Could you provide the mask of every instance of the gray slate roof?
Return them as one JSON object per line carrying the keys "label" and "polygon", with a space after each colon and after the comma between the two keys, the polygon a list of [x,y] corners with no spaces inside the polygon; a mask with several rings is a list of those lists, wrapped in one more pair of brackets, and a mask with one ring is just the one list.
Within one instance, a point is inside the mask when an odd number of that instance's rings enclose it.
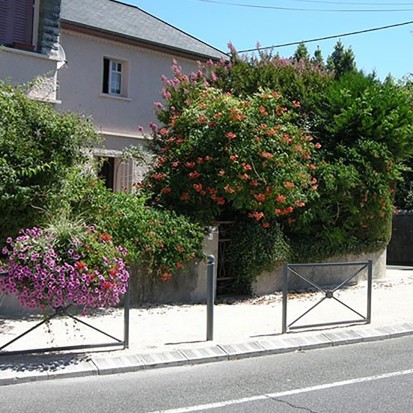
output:
{"label": "gray slate roof", "polygon": [[226,57],[224,53],[167,23],[157,18],[137,7],[129,5],[113,0],[62,0],[61,21],[74,24],[83,27],[135,40],[152,45],[159,46],[177,51],[191,54],[196,56],[217,59],[221,58],[222,56]]}

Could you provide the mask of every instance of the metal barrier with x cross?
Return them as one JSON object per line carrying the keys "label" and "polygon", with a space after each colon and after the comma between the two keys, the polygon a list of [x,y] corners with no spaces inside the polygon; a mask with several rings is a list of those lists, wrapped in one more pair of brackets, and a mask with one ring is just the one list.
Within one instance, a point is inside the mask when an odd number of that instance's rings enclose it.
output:
{"label": "metal barrier with x cross", "polygon": [[[372,260],[364,262],[330,263],[302,264],[284,264],[283,273],[283,295],[282,328],[282,334],[294,329],[312,328],[336,325],[344,324],[363,323],[367,324],[371,322],[372,281]],[[303,281],[314,290],[320,292],[324,295],[319,301],[289,324],[287,321],[287,306],[289,290],[289,282],[290,274],[296,275],[299,279]],[[327,299],[334,300],[358,316],[358,318],[351,320],[301,325],[295,324]],[[350,281],[354,280],[367,267],[367,292],[366,315],[363,315],[350,306],[345,303],[336,296],[337,291],[349,285]],[[307,276],[299,273],[300,269],[307,268],[329,267],[333,268],[340,267],[349,267],[354,266],[358,267],[357,271],[349,276],[337,286],[330,288],[326,288],[318,284]]]}
{"label": "metal barrier with x cross", "polygon": [[[82,349],[97,348],[120,347],[124,348],[124,349],[129,347],[129,321],[130,299],[129,280],[126,294],[124,298],[123,334],[123,338],[118,338],[107,332],[102,330],[87,322],[82,320],[70,312],[72,309],[76,310],[73,306],[69,305],[64,307],[60,307],[52,309],[52,312],[35,325],[2,345],[0,342],[0,356],[11,355],[18,355],[40,353],[55,351],[78,350]],[[41,348],[17,350],[10,351],[6,349],[14,343],[18,341],[52,320],[59,317],[67,317],[98,333],[103,336],[110,339],[106,342],[91,344],[87,344],[60,346],[53,346]],[[6,276],[8,273],[0,273],[0,276]]]}

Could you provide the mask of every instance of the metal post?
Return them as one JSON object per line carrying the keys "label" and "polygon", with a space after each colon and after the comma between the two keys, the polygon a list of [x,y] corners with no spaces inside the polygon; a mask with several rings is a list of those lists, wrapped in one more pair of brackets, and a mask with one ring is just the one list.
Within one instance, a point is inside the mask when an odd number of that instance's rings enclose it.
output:
{"label": "metal post", "polygon": [[130,305],[130,276],[131,276],[130,272],[130,268],[128,268],[129,276],[127,285],[127,289],[125,297],[124,318],[124,342],[123,344],[125,349],[129,348],[129,337]]}
{"label": "metal post", "polygon": [[215,266],[215,258],[212,254],[207,257],[207,337],[207,341],[213,341],[213,332],[214,314],[215,292],[215,270],[214,272]]}
{"label": "metal post", "polygon": [[367,300],[367,315],[366,320],[367,318],[367,323],[371,324],[371,315],[372,295],[372,281],[373,273],[372,264],[372,260],[368,260],[368,281]]}
{"label": "metal post", "polygon": [[282,312],[282,334],[286,333],[287,331],[287,307],[288,287],[288,264],[284,264],[283,267],[283,291]]}

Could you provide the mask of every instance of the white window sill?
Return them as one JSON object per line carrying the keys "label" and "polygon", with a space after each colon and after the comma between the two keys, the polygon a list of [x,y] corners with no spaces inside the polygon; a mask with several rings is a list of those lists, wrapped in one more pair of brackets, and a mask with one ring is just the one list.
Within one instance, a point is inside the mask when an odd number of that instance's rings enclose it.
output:
{"label": "white window sill", "polygon": [[1,45],[0,46],[0,51],[18,55],[29,56],[33,58],[54,61],[58,62],[63,61],[59,58],[51,55],[51,56],[43,54],[40,53],[34,50],[27,50],[9,47]]}
{"label": "white window sill", "polygon": [[126,102],[130,102],[133,100],[130,98],[124,97],[122,96],[114,95],[103,93],[102,93],[98,95],[100,97],[117,100]]}
{"label": "white window sill", "polygon": [[61,100],[51,99],[35,99],[42,102],[47,103],[59,105],[63,102]]}

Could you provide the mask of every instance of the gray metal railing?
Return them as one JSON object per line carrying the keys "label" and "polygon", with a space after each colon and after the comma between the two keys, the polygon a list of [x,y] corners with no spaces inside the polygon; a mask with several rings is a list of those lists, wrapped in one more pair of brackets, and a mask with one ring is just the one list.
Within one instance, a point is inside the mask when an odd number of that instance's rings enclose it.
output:
{"label": "gray metal railing", "polygon": [[[320,327],[344,324],[359,323],[371,323],[372,283],[372,260],[364,262],[332,263],[302,264],[284,264],[283,273],[283,299],[282,322],[282,334],[290,331],[288,330]],[[289,279],[291,273],[296,276],[317,291],[323,293],[323,297],[319,301],[289,324],[287,318],[287,306],[289,290]],[[357,315],[359,318],[352,320],[330,322],[302,325],[296,325],[296,323],[327,299],[333,299]],[[335,296],[336,292],[346,286],[358,275],[367,268],[367,280],[366,315],[362,314]],[[306,268],[329,267],[348,267],[353,266],[359,267],[356,272],[349,276],[338,285],[332,288],[326,288],[319,285],[308,277],[299,273],[299,269]]]}
{"label": "gray metal railing", "polygon": [[[96,348],[119,347],[125,349],[129,347],[129,321],[130,299],[130,281],[128,281],[127,291],[124,298],[123,333],[123,338],[121,339],[114,336],[82,320],[69,312],[72,306],[61,307],[53,310],[52,314],[48,315],[35,325],[11,340],[3,344],[0,343],[0,356],[11,355],[17,355],[41,353],[56,351],[78,350]],[[60,316],[65,316],[91,329],[112,340],[104,343],[57,346],[9,351],[5,349],[43,325]],[[0,276],[6,276],[8,273],[0,273]]]}

